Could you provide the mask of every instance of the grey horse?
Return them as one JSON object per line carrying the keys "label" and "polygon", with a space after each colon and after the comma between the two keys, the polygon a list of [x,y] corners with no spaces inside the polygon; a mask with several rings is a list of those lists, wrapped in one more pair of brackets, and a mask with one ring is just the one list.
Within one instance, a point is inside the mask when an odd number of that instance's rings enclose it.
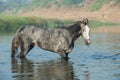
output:
{"label": "grey horse", "polygon": [[21,51],[17,56],[17,57],[24,58],[25,58],[25,57],[30,50],[36,45],[37,45],[41,48],[45,50],[51,51],[57,53],[61,55],[61,58],[68,59],[68,54],[72,51],[74,47],[74,42],[80,37],[78,36],[82,36],[87,46],[88,45],[89,45],[91,41],[90,40],[89,35],[90,33],[89,22],[87,18],[85,19],[81,20],[83,21],[78,21],[70,25],[61,27],[58,27],[54,29],[48,29],[40,27],[32,26],[25,26],[17,30],[17,31],[12,41],[12,44],[11,57],[15,57],[15,56],[17,52],[19,47],[20,47]]}

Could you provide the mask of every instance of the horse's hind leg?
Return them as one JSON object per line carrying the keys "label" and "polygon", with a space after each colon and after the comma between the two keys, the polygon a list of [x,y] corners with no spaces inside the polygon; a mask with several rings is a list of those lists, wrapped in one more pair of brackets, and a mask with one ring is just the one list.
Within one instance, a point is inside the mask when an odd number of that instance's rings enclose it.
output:
{"label": "horse's hind leg", "polygon": [[26,54],[34,47],[34,44],[28,41],[29,42],[24,43],[26,42],[22,42],[21,49],[21,51],[20,54],[16,57],[25,58]]}

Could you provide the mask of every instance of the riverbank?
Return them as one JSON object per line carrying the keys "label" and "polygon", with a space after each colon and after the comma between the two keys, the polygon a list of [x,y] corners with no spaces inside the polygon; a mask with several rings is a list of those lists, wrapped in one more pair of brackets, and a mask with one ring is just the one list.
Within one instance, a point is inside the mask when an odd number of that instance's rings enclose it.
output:
{"label": "riverbank", "polygon": [[96,33],[109,33],[120,34],[120,26],[111,26],[107,27],[105,26],[101,26],[103,27],[95,28],[91,29],[91,32]]}
{"label": "riverbank", "polygon": [[[17,29],[22,26],[28,25],[32,25],[48,28],[53,28],[57,27],[64,26],[71,24],[74,22],[76,22],[76,20],[65,20],[55,19],[51,19],[43,18],[35,16],[25,16],[27,17],[16,16],[4,15],[0,14],[0,33],[9,33],[13,32],[12,33],[16,32]],[[93,19],[89,19],[89,25],[92,30],[93,28],[93,32],[104,32],[102,31],[107,32],[111,31],[109,32],[115,32],[119,33],[120,32],[118,28],[120,28],[120,23],[115,22],[103,21]],[[118,27],[114,29],[115,26],[116,26]],[[104,26],[104,28],[102,27],[100,26]]]}

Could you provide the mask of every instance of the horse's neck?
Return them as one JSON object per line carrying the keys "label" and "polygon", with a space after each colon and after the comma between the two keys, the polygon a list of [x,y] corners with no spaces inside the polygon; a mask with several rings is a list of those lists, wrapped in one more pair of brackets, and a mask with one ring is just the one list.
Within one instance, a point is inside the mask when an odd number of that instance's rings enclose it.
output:
{"label": "horse's neck", "polygon": [[77,24],[74,24],[68,27],[69,32],[71,33],[71,36],[74,42],[78,37],[79,37],[81,33],[80,32],[81,30],[80,23],[75,23]]}
{"label": "horse's neck", "polygon": [[68,30],[71,31],[69,32],[73,34],[79,32],[80,30],[81,29],[79,24],[77,23],[75,24],[74,24],[68,27]]}

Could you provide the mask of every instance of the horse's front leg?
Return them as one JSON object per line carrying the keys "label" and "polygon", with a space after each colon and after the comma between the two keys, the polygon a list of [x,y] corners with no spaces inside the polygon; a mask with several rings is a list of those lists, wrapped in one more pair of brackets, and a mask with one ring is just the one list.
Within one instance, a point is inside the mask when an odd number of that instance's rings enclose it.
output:
{"label": "horse's front leg", "polygon": [[68,54],[70,53],[65,53],[66,57],[65,55],[65,59],[69,59]]}
{"label": "horse's front leg", "polygon": [[68,60],[69,58],[68,57],[68,53],[67,53],[63,50],[59,50],[58,52],[60,55],[62,59]]}
{"label": "horse's front leg", "polygon": [[20,58],[25,58],[26,52],[27,54],[28,49],[22,46],[21,47],[21,52],[16,56]]}

